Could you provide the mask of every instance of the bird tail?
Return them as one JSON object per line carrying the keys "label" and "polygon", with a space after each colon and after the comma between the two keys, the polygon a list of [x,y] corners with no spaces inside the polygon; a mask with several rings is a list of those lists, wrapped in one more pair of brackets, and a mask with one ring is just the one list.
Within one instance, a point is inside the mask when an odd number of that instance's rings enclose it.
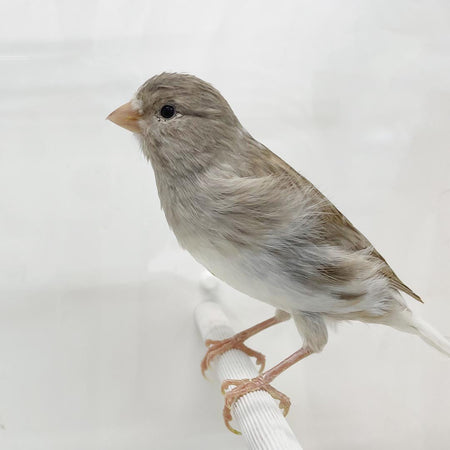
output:
{"label": "bird tail", "polygon": [[450,357],[450,341],[427,322],[410,311],[408,311],[409,320],[408,321],[408,329],[404,330],[417,335],[425,342],[431,346],[435,348],[444,354]]}

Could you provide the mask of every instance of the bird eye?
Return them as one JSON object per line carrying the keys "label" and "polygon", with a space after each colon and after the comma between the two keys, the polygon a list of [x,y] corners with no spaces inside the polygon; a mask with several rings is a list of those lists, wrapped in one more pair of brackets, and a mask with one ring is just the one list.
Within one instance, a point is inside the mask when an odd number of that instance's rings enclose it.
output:
{"label": "bird eye", "polygon": [[169,119],[175,115],[175,108],[171,105],[165,105],[161,108],[160,113],[163,118]]}

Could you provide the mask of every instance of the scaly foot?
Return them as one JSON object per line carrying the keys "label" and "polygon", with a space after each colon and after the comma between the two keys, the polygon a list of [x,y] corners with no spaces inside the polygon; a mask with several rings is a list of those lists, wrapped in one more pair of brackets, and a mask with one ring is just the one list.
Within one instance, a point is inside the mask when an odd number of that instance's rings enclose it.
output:
{"label": "scaly foot", "polygon": [[[223,411],[223,415],[225,424],[229,430],[236,434],[242,434],[230,425],[232,418],[231,409],[238,399],[248,393],[260,390],[263,390],[269,393],[274,399],[279,400],[279,406],[283,411],[284,416],[286,416],[290,407],[290,401],[288,397],[273,387],[269,383],[265,378],[264,374],[252,379],[234,380],[225,380],[222,384],[222,392],[225,396],[225,405]],[[236,386],[229,391],[226,390],[231,386]]]}
{"label": "scaly foot", "polygon": [[264,370],[265,364],[265,357],[263,354],[251,349],[244,344],[245,338],[239,333],[234,336],[223,340],[206,340],[205,345],[209,347],[206,354],[201,363],[201,369],[203,376],[204,376],[211,363],[214,358],[232,349],[236,349],[241,351],[252,357],[256,357],[256,362],[260,367],[259,369],[260,373]]}

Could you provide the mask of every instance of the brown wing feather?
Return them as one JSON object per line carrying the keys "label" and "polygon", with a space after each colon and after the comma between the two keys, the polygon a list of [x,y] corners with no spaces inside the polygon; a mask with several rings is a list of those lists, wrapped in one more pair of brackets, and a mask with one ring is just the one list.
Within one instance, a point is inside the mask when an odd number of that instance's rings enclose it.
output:
{"label": "brown wing feather", "polygon": [[[383,257],[373,246],[370,242],[360,231],[356,229],[350,221],[330,202],[330,204],[333,210],[332,220],[340,224],[341,231],[340,238],[346,239],[349,243],[353,244],[355,250],[359,250],[367,248],[371,248],[371,254],[376,258],[382,261],[382,265],[380,271],[383,275],[389,279],[392,286],[393,287],[407,294],[419,302],[423,303],[422,299],[399,279],[399,278]],[[336,234],[337,227],[333,227]]]}
{"label": "brown wing feather", "polygon": [[402,282],[385,260],[378,252],[375,248],[373,250],[372,254],[384,262],[384,264],[382,268],[382,272],[386,277],[390,279],[392,286],[401,291],[407,294],[419,302],[423,303],[423,301],[419,295],[418,295]]}
{"label": "brown wing feather", "polygon": [[264,174],[271,173],[276,176],[281,174],[288,175],[291,179],[293,184],[297,185],[301,188],[313,189],[319,200],[323,205],[324,217],[326,224],[324,230],[326,234],[323,238],[328,242],[333,242],[337,245],[346,247],[350,250],[355,251],[370,248],[372,256],[382,262],[380,273],[390,280],[392,287],[401,291],[407,294],[419,302],[424,303],[420,297],[401,281],[386,261],[372,245],[368,239],[358,230],[354,226],[311,182],[297,172],[282,159],[262,145],[254,155],[258,160],[257,168]]}

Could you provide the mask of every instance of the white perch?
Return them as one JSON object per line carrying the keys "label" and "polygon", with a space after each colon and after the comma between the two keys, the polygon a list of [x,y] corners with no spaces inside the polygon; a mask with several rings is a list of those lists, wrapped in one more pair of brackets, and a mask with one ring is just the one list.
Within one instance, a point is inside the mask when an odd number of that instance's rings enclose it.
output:
{"label": "white perch", "polygon": [[[303,450],[279,408],[277,403],[266,391],[257,391],[245,395],[239,399],[233,407],[232,412],[234,421],[233,426],[241,431],[249,449],[254,450]],[[198,305],[195,312],[195,318],[203,340],[210,339],[219,340],[232,336],[235,332],[230,325],[229,321],[215,299],[217,292],[217,282],[211,275],[205,277],[202,281],[202,288],[206,297],[205,301]],[[249,356],[238,350],[231,350],[217,357],[208,373],[209,377],[214,372],[220,384],[226,379],[237,379],[252,378],[258,375],[257,367]]]}

